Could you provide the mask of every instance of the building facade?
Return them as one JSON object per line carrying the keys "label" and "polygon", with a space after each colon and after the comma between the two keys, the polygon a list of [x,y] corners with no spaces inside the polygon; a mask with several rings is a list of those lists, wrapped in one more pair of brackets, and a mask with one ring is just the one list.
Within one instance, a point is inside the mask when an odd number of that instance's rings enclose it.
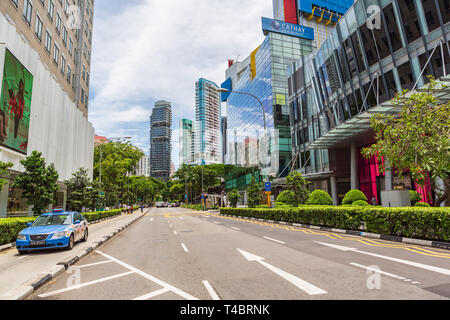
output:
{"label": "building facade", "polygon": [[222,155],[221,132],[221,104],[220,95],[217,91],[218,87],[214,82],[201,78],[196,83],[196,106],[195,111],[196,115],[195,128],[195,164],[199,165],[204,164],[219,164],[223,162]]}
{"label": "building facade", "polygon": [[141,157],[136,168],[136,175],[139,176],[150,177],[150,157],[145,155]]}
{"label": "building facade", "polygon": [[179,152],[180,168],[183,164],[190,165],[194,164],[195,154],[195,130],[194,121],[187,119],[181,119],[180,122]]}
{"label": "building facade", "polygon": [[92,0],[78,1],[77,6],[71,1],[57,1],[5,0],[0,2],[0,83],[1,87],[0,108],[0,160],[13,163],[10,173],[5,179],[9,182],[2,189],[0,200],[0,217],[8,215],[23,215],[32,212],[21,195],[21,191],[11,187],[14,177],[24,169],[19,162],[34,150],[41,152],[47,163],[53,163],[59,175],[60,190],[53,205],[65,207],[66,191],[62,181],[69,179],[74,172],[84,166],[92,176],[93,160],[94,130],[87,117],[88,113],[89,87],[94,4]]}
{"label": "building facade", "polygon": [[262,44],[243,61],[234,63],[226,72],[226,81],[222,84],[223,88],[234,91],[252,94],[252,95],[238,93],[224,94],[221,99],[227,103],[227,149],[225,163],[238,166],[245,169],[231,171],[226,178],[226,190],[237,189],[244,190],[250,181],[252,173],[260,181],[268,176],[281,177],[289,173],[285,170],[291,158],[291,141],[289,115],[289,109],[287,101],[287,91],[286,72],[287,66],[304,55],[314,51],[313,35],[306,36],[302,33],[296,36],[280,33],[285,28],[298,28],[298,25],[288,24],[280,21],[263,18],[263,25],[268,25],[264,30],[266,37]]}
{"label": "building facade", "polygon": [[172,116],[171,103],[166,101],[157,101],[152,111],[152,114],[150,118],[150,176],[159,179],[168,180],[170,176],[171,164],[171,149],[172,128],[171,130],[172,122]]}
{"label": "building facade", "polygon": [[[315,183],[314,188],[324,189],[331,194],[335,203],[339,202],[348,190],[358,188],[364,192],[369,200],[375,198],[380,203],[380,191],[390,190],[397,184],[419,191],[425,201],[431,201],[433,196],[429,184],[419,188],[409,177],[393,178],[391,172],[381,173],[378,167],[380,162],[375,158],[365,160],[361,155],[361,149],[376,142],[369,121],[373,113],[396,113],[389,101],[402,89],[418,89],[428,82],[427,74],[447,81],[445,76],[450,67],[449,43],[450,35],[450,3],[446,1],[422,0],[358,0],[342,18],[318,51],[293,63],[288,69],[289,102],[291,115],[291,129],[295,167]],[[370,6],[378,8],[379,15],[370,16]]]}

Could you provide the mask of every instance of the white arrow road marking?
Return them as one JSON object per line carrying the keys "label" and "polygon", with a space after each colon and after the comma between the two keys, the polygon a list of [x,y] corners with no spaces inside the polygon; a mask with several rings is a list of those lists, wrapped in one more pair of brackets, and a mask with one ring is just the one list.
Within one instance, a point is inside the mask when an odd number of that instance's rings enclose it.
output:
{"label": "white arrow road marking", "polygon": [[187,251],[188,253],[188,250],[185,244],[183,242],[181,245],[186,253]]}
{"label": "white arrow road marking", "polygon": [[251,262],[255,261],[259,263],[273,272],[277,274],[281,277],[290,282],[297,287],[310,295],[326,294],[327,292],[299,278],[286,272],[271,265],[265,262],[263,258],[247,252],[240,249],[237,249],[247,260]]}
{"label": "white arrow road marking", "polygon": [[235,230],[240,231],[241,229],[234,227],[230,227]]}
{"label": "white arrow road marking", "polygon": [[150,221],[153,221],[154,219],[155,218],[150,218]]}
{"label": "white arrow road marking", "polygon": [[325,243],[316,241],[316,243],[322,244],[322,245],[331,247],[339,250],[346,251],[351,251],[376,257],[383,259],[392,261],[408,265],[427,270],[447,275],[450,275],[450,270],[448,269],[436,267],[428,265],[410,261],[397,258],[390,257],[368,252],[358,250],[353,248],[349,248],[332,244]]}
{"label": "white arrow road marking", "polygon": [[82,268],[87,267],[94,266],[102,264],[114,262],[111,260],[105,260],[107,261],[103,261],[89,264],[78,266],[78,268]]}
{"label": "white arrow road marking", "polygon": [[208,292],[214,301],[215,300],[220,300],[219,296],[217,294],[213,288],[212,287],[207,280],[203,280],[205,281],[202,281]]}
{"label": "white arrow road marking", "polygon": [[173,233],[176,235],[178,235],[178,234],[174,229]]}
{"label": "white arrow road marking", "polygon": [[263,238],[274,242],[275,242],[285,245],[283,244],[287,244],[285,242],[278,240],[267,237],[265,237]]}

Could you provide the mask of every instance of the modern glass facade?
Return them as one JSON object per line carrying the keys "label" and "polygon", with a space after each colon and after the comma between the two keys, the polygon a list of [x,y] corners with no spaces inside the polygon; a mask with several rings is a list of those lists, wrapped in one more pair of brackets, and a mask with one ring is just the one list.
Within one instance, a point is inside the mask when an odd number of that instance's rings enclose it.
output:
{"label": "modern glass facade", "polygon": [[180,167],[184,164],[190,165],[194,163],[194,136],[195,138],[194,129],[194,124],[192,120],[186,119],[180,119],[180,128],[179,149]]}
{"label": "modern glass facade", "polygon": [[[358,158],[354,163],[359,164],[358,177],[351,176],[350,159],[350,150],[352,142],[359,149],[374,142],[373,134],[367,124],[357,128],[354,124],[359,121],[364,113],[370,114],[374,108],[382,103],[390,100],[401,90],[421,87],[429,81],[426,75],[432,75],[437,78],[442,77],[450,67],[450,51],[448,41],[450,37],[450,1],[420,0],[358,0],[340,20],[331,34],[316,53],[302,58],[288,67],[289,102],[291,119],[291,133],[296,168],[312,178],[322,179],[327,188],[333,189],[327,176],[337,177],[337,195],[345,194],[355,184],[365,191],[367,196],[379,198],[379,190],[384,187],[383,178],[375,168],[374,161],[366,161],[357,153]],[[369,19],[368,8],[374,5],[380,8],[379,19]]]}
{"label": "modern glass facade", "polygon": [[172,114],[170,102],[164,101],[157,101],[151,115],[150,122],[150,177],[159,178],[166,180],[168,180],[170,176],[171,164],[171,136]]}
{"label": "modern glass facade", "polygon": [[[240,72],[241,76],[233,85],[232,90],[252,94],[259,99],[245,94],[231,93],[227,101],[227,152],[225,163],[247,168],[261,167],[261,178],[268,176],[279,177],[287,174],[285,169],[291,158],[291,139],[289,125],[289,108],[286,100],[288,91],[286,80],[286,69],[288,65],[303,55],[311,53],[313,49],[313,41],[275,33],[269,33],[259,48],[253,52],[249,58],[248,63]],[[227,190],[236,187],[241,176],[235,176],[226,178]],[[261,105],[257,99],[261,101],[265,114],[265,119]],[[246,184],[242,182],[241,187],[245,188]],[[264,118],[266,125],[266,130],[264,130]],[[235,173],[240,174],[239,170]]]}

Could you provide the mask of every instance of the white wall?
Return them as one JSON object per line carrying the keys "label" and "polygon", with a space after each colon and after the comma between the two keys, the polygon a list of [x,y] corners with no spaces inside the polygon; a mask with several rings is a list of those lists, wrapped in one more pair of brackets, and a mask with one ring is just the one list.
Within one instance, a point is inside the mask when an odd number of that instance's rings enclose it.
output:
{"label": "white wall", "polygon": [[[87,168],[92,177],[94,145],[94,129],[92,125],[81,112],[40,60],[38,55],[16,31],[15,27],[9,24],[4,16],[0,14],[0,81],[3,77],[4,56],[6,47],[27,68],[34,77],[31,110],[31,116],[29,134],[28,156],[34,150],[41,152],[47,163],[54,163],[59,175],[59,180],[62,181],[70,178],[72,174],[81,167]],[[0,160],[6,162],[11,161],[14,165],[13,170],[23,171],[20,161],[26,156],[0,146]]]}

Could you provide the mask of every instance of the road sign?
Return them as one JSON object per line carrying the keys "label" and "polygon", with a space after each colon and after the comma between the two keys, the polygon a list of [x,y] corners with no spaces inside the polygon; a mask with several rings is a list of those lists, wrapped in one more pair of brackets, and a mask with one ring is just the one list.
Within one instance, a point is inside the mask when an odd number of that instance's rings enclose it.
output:
{"label": "road sign", "polygon": [[105,192],[101,191],[100,190],[99,195],[100,197],[104,197],[105,196]]}
{"label": "road sign", "polygon": [[265,182],[265,191],[267,192],[271,192],[271,182]]}
{"label": "road sign", "polygon": [[185,195],[185,199],[188,199],[188,195]]}

